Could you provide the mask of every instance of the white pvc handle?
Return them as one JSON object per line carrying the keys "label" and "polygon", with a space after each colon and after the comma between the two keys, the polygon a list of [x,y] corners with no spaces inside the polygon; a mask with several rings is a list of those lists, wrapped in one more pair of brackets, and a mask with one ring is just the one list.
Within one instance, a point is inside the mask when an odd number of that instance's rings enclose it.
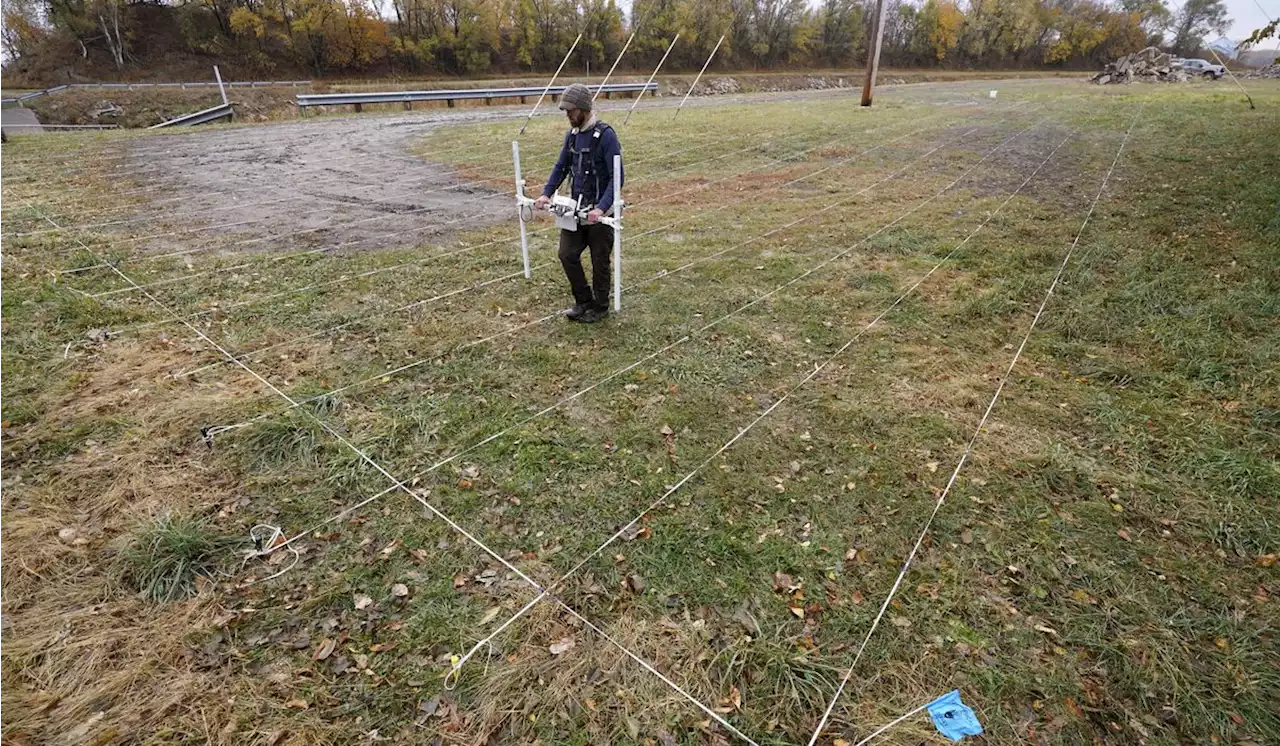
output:
{"label": "white pvc handle", "polygon": [[527,230],[522,210],[525,205],[532,202],[524,194],[525,183],[522,174],[518,141],[513,141],[512,145],[515,174],[516,200],[519,222],[524,273],[525,279],[531,279],[531,266],[528,242]]}

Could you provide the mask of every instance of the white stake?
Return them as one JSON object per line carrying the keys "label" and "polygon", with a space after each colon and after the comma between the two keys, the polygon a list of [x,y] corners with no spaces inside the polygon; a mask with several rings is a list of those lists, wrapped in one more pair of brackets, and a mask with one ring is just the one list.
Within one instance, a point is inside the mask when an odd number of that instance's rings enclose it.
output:
{"label": "white stake", "polygon": [[1234,75],[1226,64],[1211,46],[1209,49],[1230,78],[1237,86],[1245,96],[1251,109],[1256,109],[1252,100],[1248,93]]}
{"label": "white stake", "polygon": [[614,212],[613,261],[613,269],[614,311],[620,311],[620,298],[622,286],[621,251],[623,202],[621,196],[621,182],[622,176],[621,155],[615,155],[613,161]]}
{"label": "white stake", "polygon": [[602,82],[597,88],[592,100],[594,101],[599,95],[603,88],[607,83],[634,38],[634,31],[629,38]]}
{"label": "white stake", "polygon": [[520,134],[523,134],[529,122],[549,90],[553,85],[582,37],[582,33],[580,33],[573,44],[555,73],[545,88],[526,119],[520,130]]}
{"label": "white stake", "polygon": [[524,214],[525,207],[529,201],[525,193],[525,184],[522,174],[518,141],[513,141],[512,146],[515,171],[516,201],[520,226],[520,233],[524,272],[525,279],[531,279],[531,268],[526,225]]}
{"label": "white stake", "polygon": [[225,91],[218,66],[214,64],[213,68],[221,96],[224,105],[228,105],[229,103],[227,95]]}
{"label": "white stake", "polygon": [[[647,90],[649,84],[651,84],[679,38],[678,32],[672,40],[657,66],[645,84],[645,90]],[[637,96],[624,121],[624,125],[628,122],[631,115],[643,96],[644,90],[642,90]]]}
{"label": "white stake", "polygon": [[717,43],[715,47],[687,93],[674,115],[673,120],[677,118],[682,108],[711,62],[726,36],[722,35]]}

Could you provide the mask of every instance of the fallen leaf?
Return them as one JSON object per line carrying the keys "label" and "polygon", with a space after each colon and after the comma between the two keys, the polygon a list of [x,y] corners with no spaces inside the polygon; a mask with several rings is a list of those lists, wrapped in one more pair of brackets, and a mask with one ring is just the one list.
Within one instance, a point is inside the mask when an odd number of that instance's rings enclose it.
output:
{"label": "fallen leaf", "polygon": [[845,552],[844,557],[845,561],[855,561],[858,556],[858,549],[850,549]]}
{"label": "fallen leaf", "polygon": [[850,742],[842,738],[838,738],[833,742],[833,746],[852,746]]}
{"label": "fallen leaf", "polygon": [[1245,719],[1237,713],[1232,712],[1228,714],[1233,723],[1237,725],[1242,725],[1245,723]]}
{"label": "fallen leaf", "polygon": [[1125,529],[1117,530],[1116,535],[1120,538],[1126,541],[1132,541],[1129,534]]}
{"label": "fallen leaf", "polygon": [[776,571],[773,576],[774,592],[787,593],[798,589],[800,587],[795,584],[793,577],[788,574],[780,571]]}
{"label": "fallen leaf", "polygon": [[494,620],[501,611],[501,607],[491,607],[479,621],[479,626],[483,626]]}
{"label": "fallen leaf", "polygon": [[973,541],[973,533],[971,529],[966,528],[961,531],[960,538],[963,544],[971,544]]}
{"label": "fallen leaf", "polygon": [[794,607],[790,607],[790,612],[798,618],[803,620],[805,617],[805,611],[803,607]]}
{"label": "fallen leaf", "polygon": [[436,714],[441,701],[441,696],[437,694],[425,701],[419,704],[419,710],[424,713],[424,716],[429,718]]}
{"label": "fallen leaf", "polygon": [[865,602],[865,598],[861,591],[856,591],[851,595],[851,600],[855,605],[859,605]]}
{"label": "fallen leaf", "polygon": [[458,589],[463,587],[468,583],[468,578],[463,574],[458,574],[453,580],[453,588]]}
{"label": "fallen leaf", "polygon": [[383,558],[387,558],[391,556],[401,544],[400,540],[397,538],[379,552]]}
{"label": "fallen leaf", "polygon": [[1069,711],[1078,719],[1084,719],[1084,713],[1072,697],[1064,698],[1064,703]]}
{"label": "fallen leaf", "polygon": [[893,616],[890,622],[895,626],[904,629],[911,627],[912,623],[908,618],[901,616]]}
{"label": "fallen leaf", "polygon": [[647,584],[641,576],[633,573],[627,576],[626,581],[628,587],[637,595],[642,595],[647,587]]}
{"label": "fallen leaf", "polygon": [[1056,637],[1058,636],[1058,632],[1054,628],[1044,625],[1038,624],[1033,626],[1036,631]]}
{"label": "fallen leaf", "polygon": [[293,699],[286,702],[283,706],[287,709],[294,709],[305,710],[309,709],[309,703],[301,699]]}
{"label": "fallen leaf", "polygon": [[333,652],[336,646],[336,641],[331,638],[326,638],[313,655],[313,659],[319,661],[327,659]]}
{"label": "fallen leaf", "polygon": [[356,597],[355,602],[355,608],[358,610],[363,610],[369,607],[373,604],[373,599],[366,595]]}
{"label": "fallen leaf", "polygon": [[935,462],[927,462],[926,467],[930,473],[936,473],[939,467],[939,462],[933,461]]}
{"label": "fallen leaf", "polygon": [[569,637],[566,637],[550,645],[549,648],[550,654],[558,656],[574,648],[576,644],[573,638]]}
{"label": "fallen leaf", "polygon": [[408,587],[404,584],[397,583],[392,586],[391,591],[392,595],[399,598],[403,598],[408,596],[410,592]]}
{"label": "fallen leaf", "polygon": [[670,436],[674,435],[673,429],[669,425],[665,425],[660,429],[660,433],[665,436]]}
{"label": "fallen leaf", "polygon": [[638,740],[640,729],[640,725],[638,721],[628,715],[625,719],[625,724],[629,737],[634,741]]}

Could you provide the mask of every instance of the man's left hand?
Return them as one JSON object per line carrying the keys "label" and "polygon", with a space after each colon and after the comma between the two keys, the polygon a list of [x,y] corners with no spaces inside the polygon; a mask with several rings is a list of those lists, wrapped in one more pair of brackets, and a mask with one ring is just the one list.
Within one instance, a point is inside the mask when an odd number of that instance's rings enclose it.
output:
{"label": "man's left hand", "polygon": [[601,209],[591,209],[587,215],[587,224],[595,224],[599,222],[604,213]]}

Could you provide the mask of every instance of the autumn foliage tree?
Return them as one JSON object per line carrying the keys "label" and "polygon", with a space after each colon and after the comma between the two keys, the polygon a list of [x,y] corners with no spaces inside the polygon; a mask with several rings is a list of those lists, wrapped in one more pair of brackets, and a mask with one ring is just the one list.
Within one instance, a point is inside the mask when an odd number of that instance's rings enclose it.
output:
{"label": "autumn foliage tree", "polygon": [[[48,55],[61,67],[91,67],[99,76],[146,70],[166,33],[173,37],[166,49],[179,48],[191,55],[211,57],[241,76],[292,72],[317,77],[366,74],[475,76],[493,73],[540,73],[554,69],[579,33],[583,36],[570,61],[570,70],[607,70],[632,32],[636,35],[621,69],[651,70],[677,33],[680,38],[667,63],[667,71],[697,70],[723,35],[714,69],[832,68],[859,64],[865,57],[873,0],[634,0],[627,15],[615,0],[3,0],[4,44],[12,71]],[[1161,0],[887,0],[882,64],[1000,68],[1048,66],[1087,68],[1168,38],[1181,51],[1199,46],[1203,34],[1223,28],[1227,19],[1220,0],[1188,0],[1176,14]]]}

